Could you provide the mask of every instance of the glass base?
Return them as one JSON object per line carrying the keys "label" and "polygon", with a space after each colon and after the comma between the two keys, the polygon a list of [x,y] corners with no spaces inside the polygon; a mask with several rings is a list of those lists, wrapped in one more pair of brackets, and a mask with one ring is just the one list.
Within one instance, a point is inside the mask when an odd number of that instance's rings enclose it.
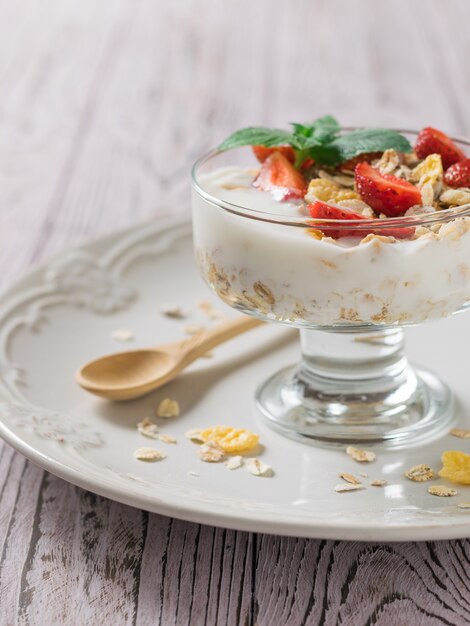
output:
{"label": "glass base", "polygon": [[449,426],[453,416],[453,404],[451,392],[439,378],[425,369],[412,367],[403,355],[403,332],[398,329],[368,333],[329,333],[322,331],[302,331],[303,359],[300,365],[281,370],[261,385],[256,394],[257,406],[271,427],[289,437],[311,443],[336,444],[361,444],[386,443],[395,447],[413,445],[435,436]]}

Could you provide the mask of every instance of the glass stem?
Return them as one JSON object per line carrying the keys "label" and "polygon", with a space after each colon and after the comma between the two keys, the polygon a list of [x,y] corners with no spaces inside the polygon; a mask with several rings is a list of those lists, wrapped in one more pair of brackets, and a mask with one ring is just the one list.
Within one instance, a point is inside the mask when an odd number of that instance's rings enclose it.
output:
{"label": "glass stem", "polygon": [[404,353],[404,335],[401,328],[357,333],[357,329],[350,332],[330,332],[311,330],[301,330],[302,360],[296,376],[308,387],[319,388],[329,393],[368,394],[380,389],[382,393],[401,385],[409,373],[410,368]]}

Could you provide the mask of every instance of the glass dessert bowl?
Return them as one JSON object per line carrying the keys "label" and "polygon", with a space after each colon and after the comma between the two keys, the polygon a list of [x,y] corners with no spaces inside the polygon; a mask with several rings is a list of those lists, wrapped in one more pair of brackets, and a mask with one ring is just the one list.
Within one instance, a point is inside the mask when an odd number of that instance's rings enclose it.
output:
{"label": "glass dessert bowl", "polygon": [[[426,156],[418,157],[415,152],[399,152],[392,147],[360,153],[333,166],[315,163],[306,151],[289,153],[289,148],[254,149],[261,165],[246,146],[214,151],[200,159],[193,168],[193,216],[195,256],[204,279],[226,304],[258,318],[300,328],[301,362],[277,372],[258,386],[256,405],[270,426],[292,438],[326,443],[385,442],[391,445],[410,445],[446,429],[453,415],[451,391],[435,374],[419,366],[411,366],[404,353],[403,327],[442,318],[467,308],[470,302],[470,168],[461,167],[470,144],[462,140],[441,146],[432,139]],[[422,133],[403,131],[400,136],[416,142],[416,153]],[[341,137],[348,131],[341,129],[335,135]]]}

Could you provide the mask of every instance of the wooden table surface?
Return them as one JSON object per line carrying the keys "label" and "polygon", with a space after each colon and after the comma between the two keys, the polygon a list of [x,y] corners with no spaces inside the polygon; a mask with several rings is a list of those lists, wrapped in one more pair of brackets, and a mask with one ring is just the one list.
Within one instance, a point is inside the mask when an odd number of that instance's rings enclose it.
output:
{"label": "wooden table surface", "polygon": [[[189,214],[189,166],[196,157],[238,126],[255,124],[282,125],[291,120],[305,121],[330,111],[344,123],[417,127],[430,124],[452,133],[470,135],[470,112],[467,99],[470,88],[469,0],[353,0],[225,0],[0,0],[0,277],[4,285],[33,263],[63,248],[144,219],[157,219],[160,214]],[[0,443],[0,625],[24,624],[41,625],[245,625],[274,626],[316,624],[436,626],[470,624],[470,541],[376,544],[285,538],[223,530],[175,520],[127,507],[81,490],[35,467],[6,445]]]}

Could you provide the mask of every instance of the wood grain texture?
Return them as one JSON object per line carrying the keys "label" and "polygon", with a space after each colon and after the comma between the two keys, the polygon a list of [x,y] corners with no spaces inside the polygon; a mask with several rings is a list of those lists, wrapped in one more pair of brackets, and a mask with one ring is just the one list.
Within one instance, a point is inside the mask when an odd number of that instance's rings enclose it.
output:
{"label": "wood grain texture", "polygon": [[[278,125],[331,112],[345,124],[373,124],[413,127],[431,124],[459,134],[469,134],[470,40],[467,34],[470,15],[469,0],[396,0],[392,3],[369,0],[239,0],[225,3],[214,0],[79,0],[0,0],[0,283],[6,283],[33,262],[77,242],[164,213],[189,213],[188,171],[193,160],[237,126],[260,123]],[[308,540],[248,534],[185,523],[133,509],[90,494],[41,471],[0,442],[0,624],[65,625],[227,625],[292,626],[326,624],[398,626],[466,625],[470,623],[470,541],[386,545]]]}

